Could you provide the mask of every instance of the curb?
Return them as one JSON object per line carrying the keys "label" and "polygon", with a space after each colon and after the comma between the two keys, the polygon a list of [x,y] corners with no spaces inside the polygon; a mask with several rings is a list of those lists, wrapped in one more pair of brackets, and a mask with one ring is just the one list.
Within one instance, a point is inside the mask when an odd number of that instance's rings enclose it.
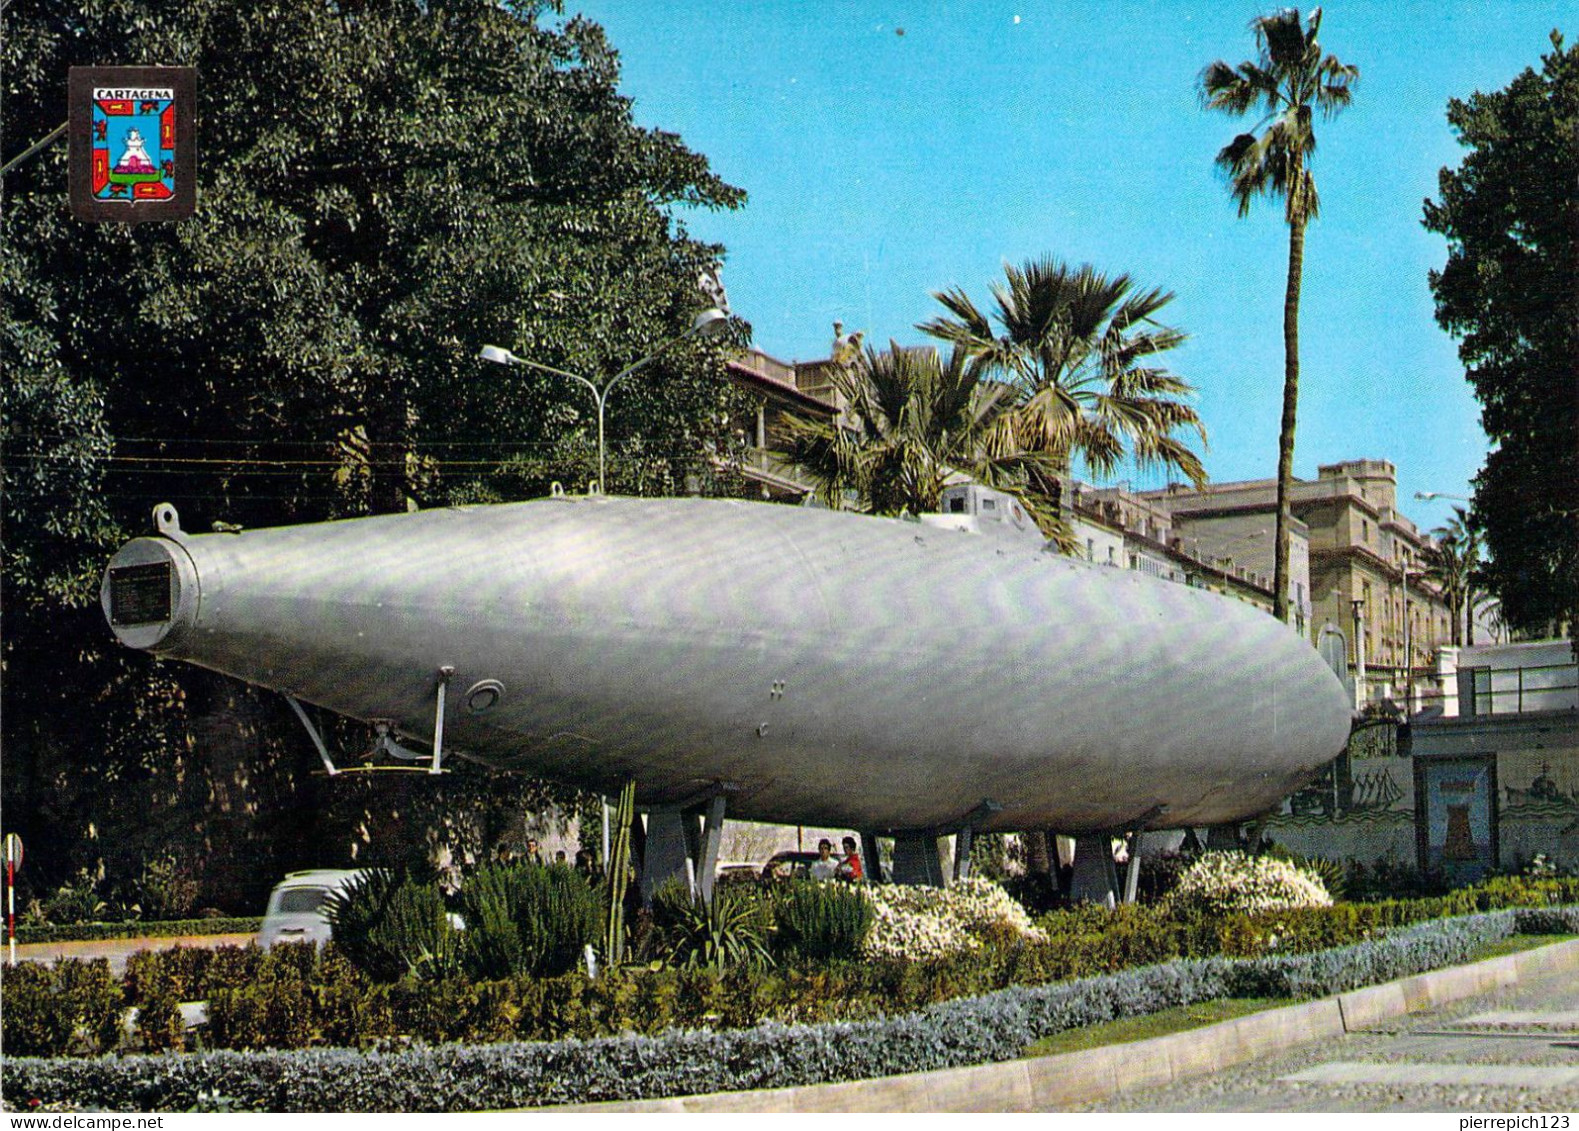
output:
{"label": "curb", "polygon": [[540,1112],[765,1112],[812,1113],[881,1112],[1028,1112],[1066,1109],[1103,1100],[1126,1091],[1159,1086],[1223,1070],[1297,1046],[1375,1027],[1400,1017],[1492,991],[1513,988],[1534,975],[1579,968],[1579,940],[1571,940],[1472,964],[1422,974],[1310,1002],[1274,1009],[1170,1035],[1076,1052],[983,1065],[846,1082],[744,1092],[723,1092],[653,1100],[598,1103],[529,1109]]}

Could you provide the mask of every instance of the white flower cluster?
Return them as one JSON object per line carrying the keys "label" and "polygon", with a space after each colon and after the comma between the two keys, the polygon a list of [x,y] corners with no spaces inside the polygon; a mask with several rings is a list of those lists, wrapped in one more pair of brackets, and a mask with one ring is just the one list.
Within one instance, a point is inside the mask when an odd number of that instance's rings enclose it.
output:
{"label": "white flower cluster", "polygon": [[973,878],[959,881],[945,889],[904,885],[863,885],[862,889],[875,909],[874,923],[862,950],[870,957],[924,960],[960,951],[981,949],[984,938],[1007,929],[1032,940],[1046,937],[1031,922],[1024,909],[998,885],[988,880]]}
{"label": "white flower cluster", "polygon": [[1208,852],[1188,868],[1168,898],[1170,905],[1214,914],[1249,913],[1329,906],[1332,900],[1320,878],[1286,861],[1263,856],[1252,857],[1240,852]]}

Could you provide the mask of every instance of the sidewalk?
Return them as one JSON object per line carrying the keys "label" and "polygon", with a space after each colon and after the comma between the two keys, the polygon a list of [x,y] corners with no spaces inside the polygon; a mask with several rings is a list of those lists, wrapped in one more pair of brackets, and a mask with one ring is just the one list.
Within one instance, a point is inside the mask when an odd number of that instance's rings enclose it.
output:
{"label": "sidewalk", "polygon": [[[18,944],[15,952],[19,962],[52,962],[62,958],[92,959],[107,958],[115,974],[123,973],[130,955],[142,950],[165,950],[179,946],[216,948],[223,946],[244,946],[257,941],[257,933],[175,936],[151,938],[134,938]],[[9,946],[0,951],[9,963]]]}

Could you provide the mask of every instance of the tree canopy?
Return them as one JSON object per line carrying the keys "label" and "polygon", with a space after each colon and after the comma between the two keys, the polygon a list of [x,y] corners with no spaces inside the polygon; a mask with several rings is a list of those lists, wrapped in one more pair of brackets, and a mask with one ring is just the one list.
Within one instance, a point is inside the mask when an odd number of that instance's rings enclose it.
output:
{"label": "tree canopy", "polygon": [[1018,451],[1042,454],[1066,472],[1077,455],[1098,475],[1112,475],[1127,457],[1142,468],[1155,467],[1182,473],[1199,487],[1207,479],[1200,459],[1178,432],[1192,432],[1204,444],[1205,428],[1188,400],[1193,387],[1165,367],[1165,354],[1184,342],[1185,334],[1156,320],[1173,295],[1159,289],[1141,290],[1127,273],[1109,277],[1086,264],[1075,268],[1048,256],[1005,267],[1005,283],[992,286],[992,314],[981,311],[963,290],[956,288],[933,295],[947,312],[917,327],[960,348],[970,360],[971,374],[1004,382],[1010,390],[1010,433]]}
{"label": "tree canopy", "polygon": [[882,352],[869,348],[829,372],[832,382],[849,408],[852,426],[822,419],[787,418],[786,456],[813,477],[825,502],[838,508],[849,491],[874,513],[889,515],[938,512],[944,487],[961,477],[1017,493],[1044,522],[1052,518],[1039,503],[1037,472],[1048,470],[1015,446],[1007,412],[1015,405],[1010,386],[980,380],[971,370],[964,350],[955,348],[945,360],[933,347],[905,347],[893,342]]}
{"label": "tree canopy", "polygon": [[[198,67],[198,207],[182,223],[90,225],[72,220],[66,206],[65,146],[54,147],[7,175],[0,225],[0,347],[7,351],[3,409],[6,809],[8,824],[51,838],[57,850],[34,856],[47,872],[71,855],[107,851],[109,824],[129,859],[173,835],[192,851],[215,838],[216,807],[261,826],[306,806],[289,780],[313,761],[286,715],[203,673],[116,651],[96,607],[96,579],[117,540],[147,530],[154,503],[175,502],[190,530],[218,521],[261,526],[460,501],[522,498],[593,479],[597,414],[584,389],[565,379],[477,362],[483,343],[597,379],[679,336],[703,302],[695,284],[723,250],[687,236],[684,208],[738,208],[745,198],[674,134],[638,127],[619,88],[618,56],[598,26],[549,4],[474,0],[273,0],[239,6],[217,0],[42,0],[6,6],[3,32],[4,130],[9,156],[62,121],[68,68],[85,63]],[[718,347],[690,339],[620,386],[609,401],[610,489],[660,493],[712,475],[710,426],[733,402]],[[207,806],[207,828],[176,827]]]}
{"label": "tree canopy", "polygon": [[1475,482],[1474,513],[1489,555],[1476,575],[1500,601],[1502,618],[1517,631],[1536,632],[1579,623],[1579,44],[1569,48],[1555,31],[1540,71],[1528,68],[1504,89],[1450,101],[1447,114],[1456,136],[1468,152],[1457,168],[1444,168],[1439,175],[1439,200],[1424,202],[1424,226],[1448,240],[1447,263],[1429,276],[1439,325],[1460,340],[1459,353],[1482,411],[1482,424],[1494,446]]}

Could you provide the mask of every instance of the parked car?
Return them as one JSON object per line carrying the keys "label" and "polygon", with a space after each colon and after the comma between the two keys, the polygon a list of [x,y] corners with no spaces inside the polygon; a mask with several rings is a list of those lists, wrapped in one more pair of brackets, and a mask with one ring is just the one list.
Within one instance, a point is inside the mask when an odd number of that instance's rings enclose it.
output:
{"label": "parked car", "polygon": [[260,946],[266,950],[281,942],[312,942],[320,946],[331,937],[331,929],[325,910],[330,895],[344,888],[362,872],[358,870],[319,869],[289,873],[271,892],[260,931]]}
{"label": "parked car", "polygon": [[782,851],[773,855],[762,868],[760,877],[763,882],[778,882],[805,878],[811,864],[819,859],[819,853],[814,851]]}
{"label": "parked car", "polygon": [[760,878],[760,867],[752,863],[725,863],[719,865],[715,874],[715,885],[756,884]]}

